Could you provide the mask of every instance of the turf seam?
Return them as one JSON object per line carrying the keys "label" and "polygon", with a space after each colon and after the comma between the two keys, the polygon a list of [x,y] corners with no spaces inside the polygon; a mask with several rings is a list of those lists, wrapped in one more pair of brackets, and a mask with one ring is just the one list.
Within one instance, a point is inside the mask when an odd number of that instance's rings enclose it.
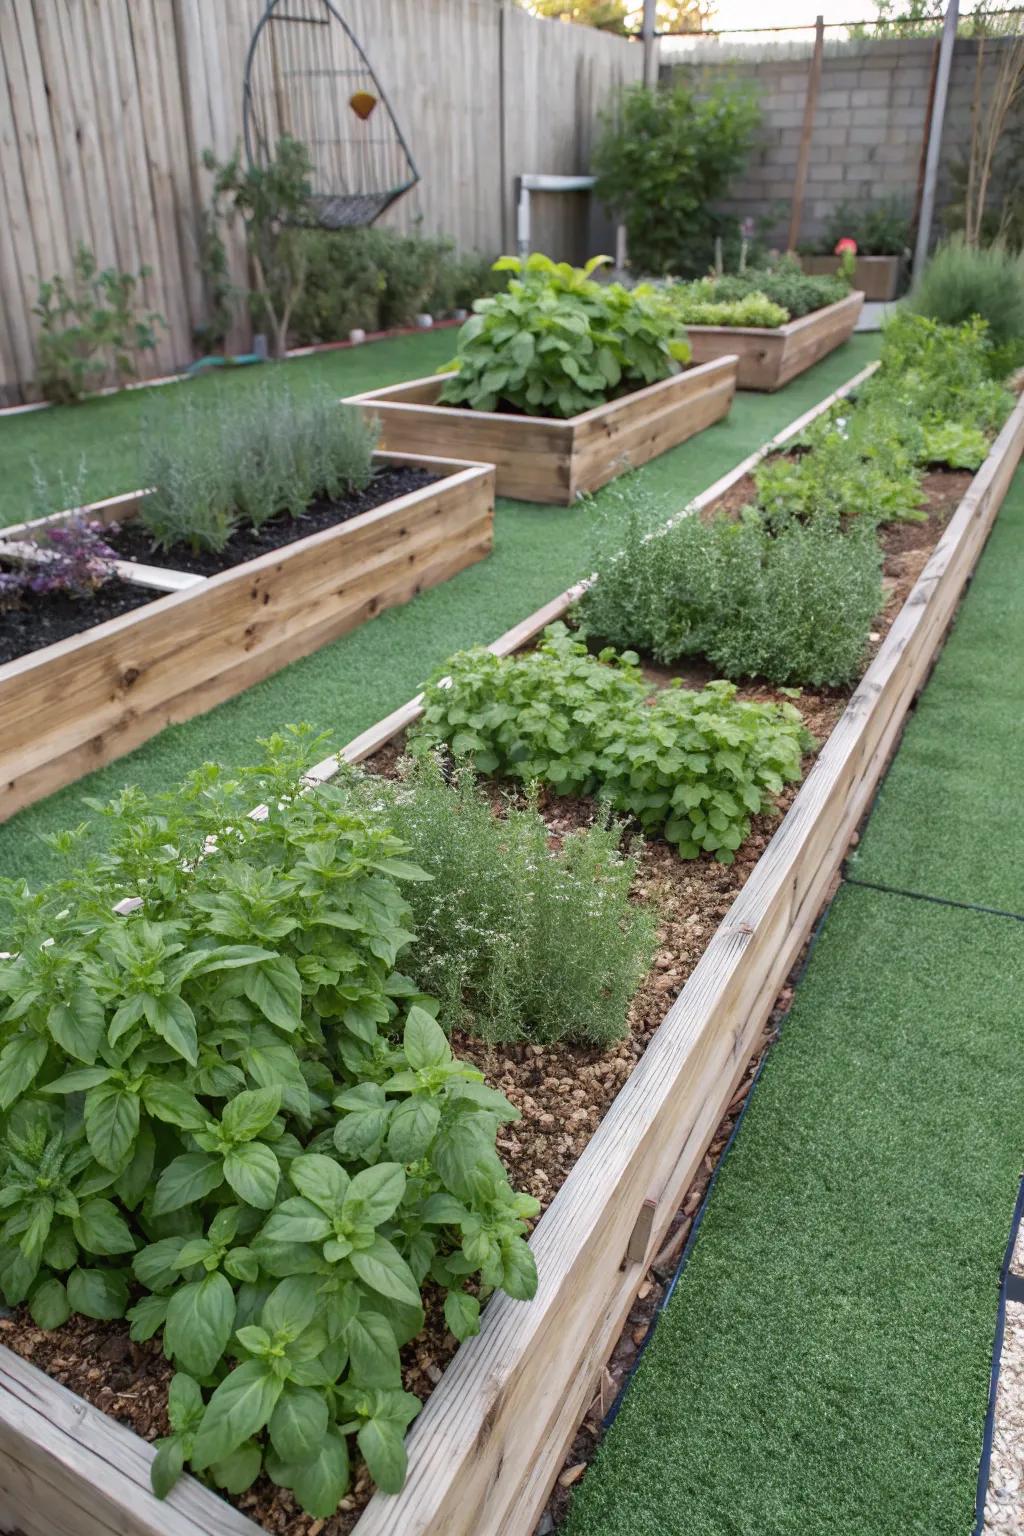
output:
{"label": "turf seam", "polygon": [[865,880],[847,874],[843,876],[846,883],[885,894],[889,894],[962,910],[978,912],[987,915],[999,916],[1024,923],[1024,914],[1010,910],[938,896],[913,890]]}
{"label": "turf seam", "polygon": [[1020,1181],[1001,1272],[990,1381],[976,1496],[975,1521],[971,1536],[982,1536],[985,1522],[985,1508],[989,1483],[995,1424],[995,1416],[1006,1315],[1006,1307],[1011,1287],[1011,1265],[1021,1222],[1024,1217],[1024,1176]]}

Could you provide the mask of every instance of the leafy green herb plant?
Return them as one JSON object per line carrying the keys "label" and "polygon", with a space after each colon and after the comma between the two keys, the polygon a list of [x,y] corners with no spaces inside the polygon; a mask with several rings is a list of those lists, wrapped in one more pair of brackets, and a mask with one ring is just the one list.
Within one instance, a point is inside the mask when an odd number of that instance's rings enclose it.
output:
{"label": "leafy green herb plant", "polygon": [[806,523],[791,517],[775,533],[753,509],[737,521],[722,514],[705,521],[697,514],[680,517],[666,528],[657,507],[623,491],[621,512],[608,520],[598,539],[595,560],[599,578],[580,603],[581,617],[589,632],[619,647],[629,643],[666,664],[691,656],[703,656],[726,678],[756,677],[787,686],[839,686],[859,676],[872,622],[881,605],[881,557],[871,519],[854,522],[844,532],[835,517],[819,516]]}
{"label": "leafy green herb plant", "polygon": [[501,407],[536,415],[572,417],[616,396],[667,377],[688,360],[691,353],[681,326],[659,292],[644,285],[629,291],[618,283],[596,283],[591,276],[608,258],[595,257],[581,270],[534,253],[523,262],[513,257],[501,257],[494,270],[514,273],[505,292],[477,301],[474,313],[459,331],[458,351],[441,394],[442,401],[491,412]]}
{"label": "leafy green herb plant", "polygon": [[596,658],[560,624],[550,625],[536,651],[503,659],[482,648],[458,653],[445,664],[446,687],[436,679],[427,687],[423,720],[417,739],[428,747],[445,742],[458,758],[469,757],[480,772],[550,785],[559,794],[589,794],[607,800],[613,809],[635,816],[644,830],[663,833],[685,859],[710,851],[722,862],[731,862],[749,830],[750,816],[762,810],[787,782],[800,778],[802,751],[809,741],[794,707],[738,701],[733,685],[719,681],[698,692],[670,686],[653,697],[633,653],[605,650]]}
{"label": "leafy green herb plant", "polygon": [[650,907],[630,902],[637,860],[621,851],[622,827],[600,823],[567,834],[553,850],[550,832],[531,795],[525,804],[506,803],[499,817],[467,768],[445,775],[435,753],[410,758],[399,781],[357,780],[352,789],[385,806],[388,824],[409,847],[412,858],[433,877],[407,888],[418,940],[406,963],[418,986],[441,999],[441,1017],[491,1041],[569,1041],[600,1046],[625,1035],[628,1005],[653,956],[654,922]]}
{"label": "leafy green herb plant", "polygon": [[119,384],[135,376],[138,354],[154,350],[159,328],[166,323],[156,312],[141,312],[138,307],[141,287],[150,273],[145,267],[136,274],[100,268],[92,251],[81,242],[76,249],[71,281],[58,274],[40,285],[33,313],[40,323],[38,385],[46,398],[57,403],[72,403],[105,383]]}
{"label": "leafy green herb plant", "polygon": [[[459,1338],[476,1331],[480,1300],[496,1286],[525,1299],[537,1282],[524,1228],[537,1203],[512,1191],[494,1147],[498,1126],[518,1113],[470,1067],[454,1059],[432,1003],[396,965],[412,939],[400,883],[424,878],[382,820],[352,807],[341,784],[297,793],[298,776],[317,745],[302,737],[270,739],[265,763],[232,779],[210,764],[175,792],[150,799],[134,788],[100,811],[113,830],[109,850],[82,863],[76,836],[58,840],[72,861],[67,877],[36,894],[11,881],[2,891],[13,956],[0,967],[0,1191],[0,1289],[10,1306],[25,1301],[39,1326],[56,1327],[74,1310],[95,1318],[129,1317],[136,1341],[158,1334],[178,1370],[170,1399],[171,1434],[160,1446],[152,1478],[164,1494],[186,1463],[229,1491],[242,1492],[263,1469],[317,1517],[331,1514],[348,1487],[352,1439],[379,1487],[395,1491],[405,1476],[404,1430],[419,1404],[402,1389],[399,1349],[423,1327],[421,1288],[428,1279],[446,1292],[446,1321]],[[245,814],[257,799],[267,806],[263,819]]]}

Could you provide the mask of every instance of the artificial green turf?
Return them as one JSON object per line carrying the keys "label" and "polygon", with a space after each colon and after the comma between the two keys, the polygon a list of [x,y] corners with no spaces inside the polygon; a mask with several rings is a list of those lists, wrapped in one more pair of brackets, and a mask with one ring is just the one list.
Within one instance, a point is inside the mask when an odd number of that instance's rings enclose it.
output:
{"label": "artificial green turf", "polygon": [[693,1251],[619,1414],[572,1504],[567,1536],[970,1536],[1001,1270],[1024,1148],[1024,1072],[1021,1067],[1019,1001],[1024,983],[1024,928],[1017,922],[846,885],[836,901],[712,1198]]}
{"label": "artificial green turf", "polygon": [[951,637],[907,731],[850,871],[854,877],[938,896],[1024,913],[1024,834],[1019,813],[1021,765],[1024,761],[1024,606],[1021,583],[1024,566],[1024,471],[1018,473],[1002,508]]}
{"label": "artificial green turf", "polygon": [[[228,766],[253,761],[255,739],[291,722],[307,721],[332,731],[340,745],[407,700],[454,650],[473,643],[489,642],[587,572],[593,507],[617,493],[612,486],[588,503],[562,509],[502,500],[497,511],[494,552],[489,558],[399,609],[394,609],[198,719],[167,730],[126,757],[19,814],[0,828],[0,872],[35,881],[55,872],[55,859],[39,836],[80,822],[83,795],[110,796],[128,782],[153,790],[172,785],[203,760],[214,759]],[[681,506],[795,417],[855,373],[877,354],[879,337],[860,334],[775,396],[739,394],[728,418],[635,472],[635,478],[667,512]],[[339,394],[374,383],[367,370],[377,354],[384,356],[375,380],[429,371],[438,336],[415,337],[328,355]],[[0,423],[0,434],[41,430],[47,420],[55,426],[53,453],[66,451],[67,412],[49,411]],[[107,493],[126,488],[113,471],[93,489]],[[107,408],[105,400],[74,408],[84,413]],[[120,439],[115,456],[123,469],[124,442]]]}

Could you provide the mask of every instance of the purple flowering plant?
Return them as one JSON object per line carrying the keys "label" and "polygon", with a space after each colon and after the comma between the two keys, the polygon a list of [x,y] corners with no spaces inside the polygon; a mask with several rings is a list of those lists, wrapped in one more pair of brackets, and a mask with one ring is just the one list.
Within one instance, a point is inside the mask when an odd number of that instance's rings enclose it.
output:
{"label": "purple flowering plant", "polygon": [[47,529],[37,543],[45,558],[12,569],[0,570],[0,608],[20,607],[33,596],[40,597],[64,595],[77,599],[89,598],[115,574],[116,551],[107,544],[103,535],[117,532],[117,525],[104,526],[98,521],[77,517],[65,524]]}

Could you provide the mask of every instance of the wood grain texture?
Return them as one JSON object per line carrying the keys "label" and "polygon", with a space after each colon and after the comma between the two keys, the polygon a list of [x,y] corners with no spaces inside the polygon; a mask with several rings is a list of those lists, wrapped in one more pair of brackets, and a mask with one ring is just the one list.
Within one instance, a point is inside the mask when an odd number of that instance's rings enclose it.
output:
{"label": "wood grain texture", "polygon": [[166,1501],[158,1501],[150,1490],[149,1469],[155,1452],[150,1445],[10,1351],[0,1348],[0,1529],[20,1531],[21,1536],[260,1536],[260,1528],[191,1477],[183,1478]]}
{"label": "wood grain texture", "polygon": [[380,422],[382,447],[404,451],[433,449],[495,464],[498,495],[563,506],[679,444],[727,414],[736,390],[737,358],[723,355],[566,420],[477,411],[436,403],[444,381],[436,376],[357,395],[346,403],[357,404],[368,418]]}
{"label": "wood grain texture", "polygon": [[430,460],[446,477],[381,507],[203,581],[0,668],[0,819],[134,748],[168,724],[193,717],[385,610],[444,580],[489,553],[493,538],[493,472],[489,467]]}
{"label": "wood grain texture", "polygon": [[743,327],[687,326],[687,332],[696,362],[704,362],[733,352],[739,356],[738,388],[772,393],[813,365],[852,336],[864,302],[864,294],[858,291],[833,304],[771,330]]}

